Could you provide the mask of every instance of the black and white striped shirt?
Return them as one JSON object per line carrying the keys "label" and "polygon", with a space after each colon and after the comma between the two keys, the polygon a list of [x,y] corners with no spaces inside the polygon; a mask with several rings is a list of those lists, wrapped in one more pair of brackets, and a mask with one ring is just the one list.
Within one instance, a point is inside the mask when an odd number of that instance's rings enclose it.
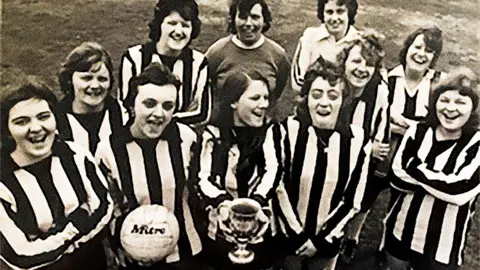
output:
{"label": "black and white striped shirt", "polygon": [[[129,117],[128,113],[122,105],[118,101],[108,95],[105,101],[105,107],[102,112],[95,114],[87,114],[83,115],[73,114],[71,101],[65,100],[61,101],[61,106],[63,113],[57,119],[57,124],[59,132],[66,141],[73,141],[89,149],[91,153],[95,153],[98,144],[102,139],[106,138],[115,131],[121,128],[127,123]],[[98,117],[98,119],[88,119],[92,117]],[[85,117],[85,119],[80,119],[81,117]]]}
{"label": "black and white striped shirt", "polygon": [[434,260],[444,264],[457,265],[462,264],[463,252],[470,222],[474,213],[475,199],[480,192],[480,131],[473,134],[464,134],[460,139],[451,141],[437,141],[435,137],[435,129],[423,124],[419,124],[408,129],[394,159],[392,167],[396,176],[391,183],[394,188],[403,191],[386,218],[387,246],[389,245],[389,236],[394,238],[408,248],[419,253],[432,255]]}
{"label": "black and white striped shirt", "polygon": [[118,133],[113,133],[108,139],[100,142],[96,155],[96,159],[100,163],[100,167],[109,178],[115,180],[126,201],[133,209],[140,205],[155,204],[162,205],[174,214],[180,224],[180,239],[172,254],[168,255],[165,260],[168,263],[179,261],[184,256],[191,256],[199,253],[202,248],[199,235],[196,230],[188,202],[189,191],[187,180],[189,176],[188,172],[190,164],[191,150],[197,139],[196,133],[190,128],[183,124],[171,122],[165,129],[159,139],[149,140],[135,139],[127,126]]}
{"label": "black and white striped shirt", "polygon": [[356,125],[362,128],[367,135],[366,138],[380,142],[384,142],[384,139],[388,139],[389,129],[389,117],[390,113],[389,98],[389,92],[387,84],[383,82],[380,73],[376,72],[369,83],[368,82],[361,96],[354,100],[354,109],[352,113],[352,124]]}
{"label": "black and white striped shirt", "polygon": [[[211,112],[212,100],[209,82],[208,62],[204,54],[187,47],[181,53],[173,62],[172,71],[182,83],[178,93],[176,113],[174,116],[178,118],[182,123],[195,125],[206,123],[210,118]],[[149,53],[146,45],[138,45],[129,48],[124,54],[121,59],[121,65],[119,85],[119,98],[124,101],[127,96],[130,79],[140,74],[150,63],[154,62],[163,63],[160,55],[156,53]]]}
{"label": "black and white striped shirt", "polygon": [[274,124],[269,130],[265,144],[269,146],[266,155],[271,158],[266,167],[266,175],[279,175],[279,171],[283,173],[283,180],[278,187],[274,205],[274,212],[279,218],[276,231],[280,230],[300,245],[309,237],[317,248],[325,241],[331,243],[342,236],[345,224],[360,210],[361,202],[363,198],[371,149],[371,142],[364,143],[364,131],[356,125],[350,125],[332,132],[328,139],[322,139],[322,133],[311,125],[292,117],[282,124]]}
{"label": "black and white striped shirt", "polygon": [[[205,127],[201,140],[198,146],[200,147],[196,156],[197,162],[195,173],[197,190],[206,207],[207,206],[216,207],[225,200],[230,200],[238,198],[251,198],[257,200],[262,206],[267,206],[268,200],[271,199],[280,180],[279,175],[266,173],[264,169],[266,163],[275,160],[275,156],[264,155],[265,150],[273,146],[264,144],[264,138],[267,127],[257,128],[245,128],[221,129],[210,125]],[[254,140],[259,139],[259,144],[254,149],[250,149],[252,153],[243,153],[250,150],[242,150],[241,143],[239,137],[243,137],[240,133],[257,133],[246,135]],[[217,232],[217,226],[215,217],[211,213],[209,231],[209,236],[214,239]],[[231,137],[233,141],[230,145],[225,137]],[[245,155],[248,155],[247,160],[244,159]],[[268,153],[273,153],[269,149]],[[247,168],[239,168],[243,166]]]}
{"label": "black and white striped shirt", "polygon": [[2,164],[0,188],[0,226],[1,260],[14,269],[34,269],[53,264],[66,254],[72,253],[95,236],[109,223],[113,209],[113,203],[108,193],[106,180],[97,166],[93,157],[88,151],[81,146],[71,142],[64,143],[57,138],[52,149],[52,155],[37,163],[20,168],[7,153],[2,153]]}

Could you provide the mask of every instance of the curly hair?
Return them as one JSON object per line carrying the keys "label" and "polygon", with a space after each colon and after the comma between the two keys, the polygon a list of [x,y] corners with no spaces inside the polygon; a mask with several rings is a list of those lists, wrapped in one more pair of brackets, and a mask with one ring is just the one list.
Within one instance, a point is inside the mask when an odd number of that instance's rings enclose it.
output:
{"label": "curly hair", "polygon": [[146,67],[140,74],[132,78],[129,82],[129,89],[128,94],[123,103],[124,105],[129,111],[131,115],[136,98],[138,94],[138,87],[144,85],[148,84],[152,84],[160,86],[169,85],[174,85],[178,90],[181,85],[181,83],[178,79],[170,70],[166,65],[157,62],[153,62]]}
{"label": "curly hair", "polygon": [[478,111],[477,112],[480,96],[479,82],[478,76],[469,69],[464,67],[461,67],[455,72],[451,74],[446,78],[440,81],[435,87],[430,99],[428,111],[426,118],[426,123],[433,128],[441,125],[436,113],[436,103],[442,94],[448,91],[455,90],[459,91],[460,95],[469,97],[472,101],[472,111],[469,118],[462,128],[462,132],[465,134],[471,134],[478,131],[480,122]]}
{"label": "curly hair", "polygon": [[399,53],[399,61],[405,68],[406,64],[406,58],[408,50],[418,35],[424,35],[424,41],[427,48],[434,51],[434,56],[430,64],[430,68],[434,68],[442,51],[443,47],[443,39],[442,32],[439,28],[435,27],[428,28],[419,28],[409,35],[405,40],[402,48]]}
{"label": "curly hair", "polygon": [[383,61],[385,54],[383,44],[384,37],[372,29],[368,31],[364,31],[359,33],[358,37],[346,43],[344,48],[341,50],[337,56],[337,60],[340,65],[344,66],[347,59],[352,48],[356,46],[360,46],[362,55],[365,59],[368,65],[374,66],[378,70],[383,67]]}
{"label": "curly hair", "polygon": [[166,17],[170,15],[174,11],[179,13],[182,18],[188,21],[191,21],[192,25],[191,41],[197,38],[200,32],[201,26],[201,22],[199,18],[199,13],[198,6],[195,0],[159,0],[156,5],[154,9],[154,13],[153,18],[148,25],[150,30],[148,36],[151,43],[156,43],[159,41],[161,34],[161,25]]}
{"label": "curly hair", "polygon": [[112,58],[107,50],[99,44],[95,42],[85,42],[73,49],[68,55],[62,65],[58,78],[61,89],[64,94],[67,98],[73,98],[74,92],[72,81],[73,72],[85,72],[90,70],[92,66],[99,62],[103,62],[108,70],[110,79],[110,85],[109,92],[112,88],[114,83]]}
{"label": "curly hair", "polygon": [[272,16],[268,6],[265,0],[233,0],[229,8],[229,15],[228,20],[227,31],[232,34],[236,34],[237,32],[235,23],[235,19],[238,11],[240,17],[246,17],[254,6],[257,4],[260,4],[262,8],[262,13],[264,20],[264,25],[262,29],[263,33],[268,31],[270,29],[272,20]]}
{"label": "curly hair", "polygon": [[336,1],[336,4],[340,6],[345,5],[346,5],[348,13],[348,24],[350,25],[354,25],[358,7],[358,4],[356,0],[318,0],[317,3],[317,18],[322,22],[324,22],[324,11],[326,3],[330,1]]}
{"label": "curly hair", "polygon": [[0,122],[1,138],[0,142],[1,148],[10,152],[14,150],[16,146],[15,141],[11,138],[11,134],[8,127],[8,122],[10,110],[17,104],[22,101],[32,99],[45,100],[56,119],[58,101],[52,90],[42,81],[28,77],[20,79],[17,83],[10,85],[6,88],[2,89],[3,94],[1,97],[0,104],[1,120]]}

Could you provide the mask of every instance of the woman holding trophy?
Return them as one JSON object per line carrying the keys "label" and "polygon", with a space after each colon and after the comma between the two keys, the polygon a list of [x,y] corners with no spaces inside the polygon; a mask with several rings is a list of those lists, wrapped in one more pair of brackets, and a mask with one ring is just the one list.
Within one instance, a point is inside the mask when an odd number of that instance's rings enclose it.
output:
{"label": "woman holding trophy", "polygon": [[[195,261],[202,249],[199,235],[194,225],[191,211],[188,202],[188,168],[190,163],[191,149],[197,138],[196,133],[186,125],[178,123],[172,119],[176,106],[177,96],[180,83],[174,74],[164,65],[157,63],[152,63],[141,73],[130,81],[129,98],[124,101],[131,115],[130,121],[125,128],[113,134],[106,140],[101,141],[97,150],[96,157],[104,174],[108,176],[110,188],[118,206],[112,226],[111,244],[121,265],[120,269],[200,269]],[[127,214],[138,207],[144,205],[161,205],[174,214],[178,222],[179,240],[172,252],[160,261],[135,261],[124,250],[120,244],[120,232],[123,221]]]}
{"label": "woman holding trophy", "polygon": [[[197,179],[196,188],[209,217],[208,236],[205,241],[205,252],[209,262],[214,269],[263,269],[271,266],[271,261],[266,253],[267,238],[262,242],[261,234],[265,232],[268,227],[268,219],[261,208],[268,207],[268,201],[272,196],[279,180],[279,174],[275,173],[266,175],[264,168],[268,162],[275,161],[275,157],[265,156],[262,146],[267,135],[266,114],[270,103],[269,88],[268,80],[256,71],[233,73],[224,81],[224,97],[221,106],[222,117],[215,118],[215,123],[205,127],[197,150],[195,175]],[[255,258],[252,262],[253,254],[242,249],[241,245],[242,238],[254,250]],[[253,215],[254,220],[246,220],[249,214]],[[235,217],[245,218],[244,222]],[[263,145],[268,148],[273,146]]]}
{"label": "woman holding trophy", "polygon": [[340,246],[340,242],[345,224],[360,210],[363,198],[371,149],[371,142],[364,139],[364,132],[362,128],[349,124],[348,116],[351,105],[351,98],[345,90],[344,73],[342,69],[320,57],[307,71],[301,93],[303,100],[297,109],[297,116],[288,118],[285,122],[273,124],[269,130],[265,145],[272,146],[265,155],[277,158],[267,163],[266,174],[282,170],[284,174],[273,203],[273,210],[277,218],[275,226],[284,250],[285,259],[282,269],[334,269]]}

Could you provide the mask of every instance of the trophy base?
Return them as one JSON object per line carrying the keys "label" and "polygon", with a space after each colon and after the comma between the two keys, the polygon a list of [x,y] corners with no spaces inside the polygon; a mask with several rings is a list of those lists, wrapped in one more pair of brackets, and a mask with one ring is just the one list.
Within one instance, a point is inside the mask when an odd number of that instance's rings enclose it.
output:
{"label": "trophy base", "polygon": [[251,263],[254,259],[254,253],[253,251],[245,250],[246,249],[242,250],[238,249],[237,250],[229,252],[228,256],[232,263],[235,264],[246,264]]}

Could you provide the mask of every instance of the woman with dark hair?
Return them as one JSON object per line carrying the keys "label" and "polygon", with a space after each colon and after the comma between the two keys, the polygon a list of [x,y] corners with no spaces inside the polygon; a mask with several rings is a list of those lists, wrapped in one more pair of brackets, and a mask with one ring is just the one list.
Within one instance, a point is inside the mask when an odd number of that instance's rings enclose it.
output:
{"label": "woman with dark hair", "polygon": [[268,80],[269,86],[269,95],[273,103],[281,96],[288,79],[288,73],[290,69],[290,62],[284,49],[274,41],[264,36],[264,33],[270,29],[272,18],[269,8],[265,0],[235,0],[231,2],[229,10],[228,26],[229,36],[222,38],[211,45],[206,54],[209,60],[211,70],[212,84],[214,91],[214,109],[217,113],[222,100],[229,89],[223,86],[227,77],[235,73],[245,73],[251,70],[255,70],[259,72]]}
{"label": "woman with dark hair", "polygon": [[107,189],[107,183],[88,150],[72,142],[66,142],[56,135],[57,99],[49,88],[37,82],[26,81],[19,85],[13,85],[11,89],[4,89],[0,106],[1,110],[1,137],[0,220],[0,269],[33,269],[66,270],[82,269],[107,270],[106,257],[101,243],[105,235],[102,231],[109,221],[113,210],[113,205]]}
{"label": "woman with dark hair", "polygon": [[371,141],[366,139],[361,127],[350,124],[349,116],[352,100],[345,88],[344,73],[341,68],[319,57],[306,73],[305,82],[301,91],[302,100],[297,109],[297,116],[288,118],[285,122],[273,125],[269,130],[265,144],[271,147],[265,148],[266,154],[273,159],[266,165],[266,175],[271,175],[279,171],[284,172],[273,202],[273,210],[277,219],[275,225],[281,242],[277,245],[283,247],[284,262],[283,269],[335,269],[336,262],[340,247],[340,240],[343,235],[344,226],[361,208],[371,150]]}
{"label": "woman with dark hair", "polygon": [[147,43],[128,48],[122,57],[121,62],[119,96],[122,101],[129,97],[129,82],[131,78],[137,76],[152,62],[163,63],[179,78],[182,84],[178,93],[175,117],[183,123],[191,125],[200,125],[205,123],[209,120],[211,112],[211,97],[209,84],[208,63],[204,55],[196,50],[190,48],[191,41],[199,36],[201,25],[197,3],[193,0],[158,0],[154,10],[153,18],[149,24],[149,39]]}
{"label": "woman with dark hair", "polygon": [[128,118],[128,114],[121,104],[110,95],[114,81],[113,76],[113,67],[110,54],[99,44],[94,42],[85,42],[71,51],[62,66],[59,76],[59,81],[61,89],[65,96],[60,103],[59,106],[61,113],[58,118],[58,129],[60,133],[66,140],[70,140],[83,145],[91,151],[94,154],[98,143],[102,138],[108,137],[113,131],[122,127],[126,122]]}
{"label": "woman with dark hair", "polygon": [[473,216],[476,198],[480,192],[480,133],[478,129],[479,116],[476,112],[479,100],[478,81],[472,81],[464,74],[458,74],[436,87],[431,97],[426,122],[411,126],[406,132],[393,161],[392,168],[395,175],[391,182],[392,187],[398,190],[399,194],[385,221],[386,240],[385,238],[386,266],[390,269],[425,269],[429,270],[444,269],[458,269],[463,261],[463,253],[470,223]]}
{"label": "woman with dark hair", "polygon": [[265,242],[250,246],[257,256],[253,262],[244,266],[238,265],[232,265],[227,255],[236,245],[227,241],[217,226],[217,207],[226,201],[238,198],[250,198],[256,200],[262,207],[267,207],[279,180],[278,175],[272,174],[265,174],[264,168],[273,158],[263,154],[264,147],[271,147],[263,145],[266,134],[266,114],[269,104],[268,80],[257,71],[245,73],[233,73],[225,81],[224,87],[228,89],[221,104],[222,114],[213,124],[205,127],[196,153],[197,165],[194,175],[197,179],[196,188],[204,209],[208,211],[209,218],[208,233],[205,242],[206,255],[209,263],[215,269],[262,269],[272,266],[272,261],[269,257],[267,245],[271,237],[265,236]]}
{"label": "woman with dark hair", "polygon": [[[110,227],[111,231],[110,244],[116,255],[121,269],[127,270],[140,269],[152,269],[179,270],[202,269],[199,254],[202,250],[202,244],[193,219],[193,213],[188,202],[189,198],[189,171],[191,156],[191,150],[196,142],[198,136],[189,126],[177,122],[173,117],[176,111],[177,96],[181,83],[165,64],[151,63],[141,73],[130,80],[130,93],[125,102],[131,116],[128,124],[101,142],[95,155],[101,169],[107,177],[117,206],[114,219]],[[139,262],[129,258],[120,244],[120,232],[123,221],[128,214],[140,205],[158,204],[163,206],[176,216],[179,225],[180,237],[173,251],[160,261],[150,262]]]}
{"label": "woman with dark hair", "polygon": [[317,0],[317,16],[322,24],[317,27],[308,27],[304,32],[298,43],[292,62],[291,75],[291,82],[293,90],[300,91],[304,81],[304,75],[311,64],[320,56],[329,60],[334,61],[337,54],[341,49],[346,41],[353,39],[357,35],[357,31],[354,25],[358,7],[357,0]]}

